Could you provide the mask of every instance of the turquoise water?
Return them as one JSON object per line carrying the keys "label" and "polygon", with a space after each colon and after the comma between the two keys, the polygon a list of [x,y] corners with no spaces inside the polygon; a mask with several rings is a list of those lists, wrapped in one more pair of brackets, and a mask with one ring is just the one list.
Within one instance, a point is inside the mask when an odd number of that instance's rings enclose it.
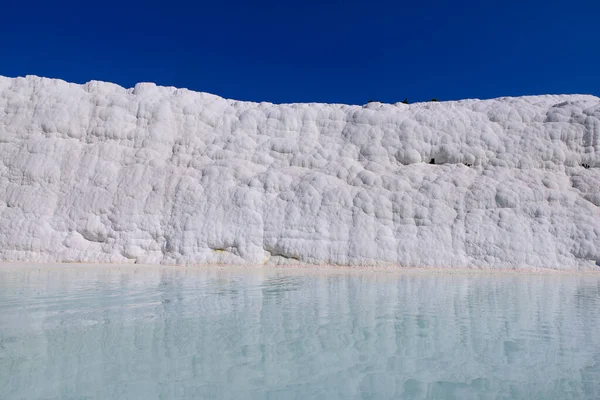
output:
{"label": "turquoise water", "polygon": [[309,272],[298,270],[278,270],[82,267],[45,268],[13,267],[0,269],[0,397],[8,399],[78,399],[82,398],[129,399],[191,398],[205,399],[600,399],[600,277],[593,276],[352,272]]}

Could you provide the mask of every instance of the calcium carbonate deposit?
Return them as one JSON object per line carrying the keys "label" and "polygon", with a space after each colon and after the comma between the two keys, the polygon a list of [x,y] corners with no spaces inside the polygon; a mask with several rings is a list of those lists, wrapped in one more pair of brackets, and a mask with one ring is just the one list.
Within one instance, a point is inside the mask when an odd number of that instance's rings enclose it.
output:
{"label": "calcium carbonate deposit", "polygon": [[252,264],[289,263],[441,267],[600,269],[600,98],[586,95],[556,95],[404,105],[375,103],[360,106],[333,104],[282,104],[239,102],[204,93],[143,83],[131,89],[96,81],[81,85],[31,76],[24,78],[0,78],[0,259],[43,262],[233,263]]}

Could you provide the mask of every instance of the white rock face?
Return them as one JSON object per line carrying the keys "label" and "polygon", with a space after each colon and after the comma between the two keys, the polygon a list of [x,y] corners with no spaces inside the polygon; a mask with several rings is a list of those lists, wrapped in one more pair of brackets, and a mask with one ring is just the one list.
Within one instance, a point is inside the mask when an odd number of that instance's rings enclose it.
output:
{"label": "white rock face", "polygon": [[208,94],[144,83],[128,90],[110,83],[92,82],[82,85],[31,76],[13,79],[0,77],[0,259],[29,261],[177,263],[292,263],[444,267],[600,269],[600,98],[584,95],[523,97],[405,105],[373,103],[361,107],[335,104],[274,104],[232,101]]}

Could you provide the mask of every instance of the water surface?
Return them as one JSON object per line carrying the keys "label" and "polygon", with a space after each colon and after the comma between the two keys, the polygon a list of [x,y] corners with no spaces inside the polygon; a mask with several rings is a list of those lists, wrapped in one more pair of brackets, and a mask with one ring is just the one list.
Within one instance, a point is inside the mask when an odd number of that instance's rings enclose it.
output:
{"label": "water surface", "polygon": [[122,398],[127,399],[195,398],[202,399],[548,399],[600,399],[600,276],[357,272],[210,268],[153,268],[79,266],[58,268],[0,267],[0,397],[10,399]]}

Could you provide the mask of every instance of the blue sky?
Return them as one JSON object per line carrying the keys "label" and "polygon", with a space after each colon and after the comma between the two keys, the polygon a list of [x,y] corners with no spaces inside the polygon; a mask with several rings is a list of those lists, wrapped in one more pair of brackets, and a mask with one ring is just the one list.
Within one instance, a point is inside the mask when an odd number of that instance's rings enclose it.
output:
{"label": "blue sky", "polygon": [[282,102],[327,102],[363,104],[372,99],[386,102],[460,99],[555,93],[588,93],[600,96],[600,1],[513,0],[423,1],[259,1],[133,2],[108,0],[101,2],[8,2],[2,6],[0,75],[17,76],[32,74],[82,83],[91,80],[111,81],[129,88],[140,80],[204,91],[239,100]]}

